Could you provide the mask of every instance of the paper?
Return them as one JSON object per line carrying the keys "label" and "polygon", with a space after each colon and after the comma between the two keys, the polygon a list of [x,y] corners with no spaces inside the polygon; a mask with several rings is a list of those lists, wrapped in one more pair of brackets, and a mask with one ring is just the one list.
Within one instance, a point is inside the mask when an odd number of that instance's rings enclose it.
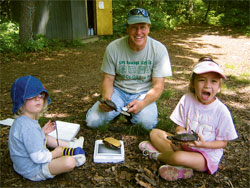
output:
{"label": "paper", "polygon": [[[56,124],[58,132],[58,139],[62,140],[69,141],[73,140],[79,131],[80,129],[80,124],[71,123],[67,122],[60,121],[56,121]],[[52,131],[52,132],[47,135],[49,135],[55,138],[57,137],[56,130]]]}
{"label": "paper", "polygon": [[15,119],[8,118],[4,120],[0,120],[0,124],[10,126],[13,124],[14,120]]}
{"label": "paper", "polygon": [[104,2],[103,1],[99,1],[99,9],[104,9]]}

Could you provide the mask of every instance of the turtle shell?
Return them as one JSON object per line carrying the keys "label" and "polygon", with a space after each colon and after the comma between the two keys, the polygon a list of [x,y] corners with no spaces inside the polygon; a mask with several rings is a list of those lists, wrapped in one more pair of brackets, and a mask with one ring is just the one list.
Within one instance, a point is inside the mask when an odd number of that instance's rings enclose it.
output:
{"label": "turtle shell", "polygon": [[111,100],[108,99],[106,100],[99,99],[99,101],[103,104],[107,105],[108,106],[113,110],[117,111],[117,107],[115,103]]}
{"label": "turtle shell", "polygon": [[126,106],[124,108],[123,106],[120,112],[122,114],[126,116],[130,116],[132,115],[128,112],[126,112],[130,109]]}
{"label": "turtle shell", "polygon": [[120,149],[121,145],[120,141],[112,137],[106,137],[108,138],[104,138],[103,141],[104,145],[108,147],[108,148],[115,149]]}
{"label": "turtle shell", "polygon": [[166,137],[170,140],[182,142],[186,142],[197,141],[199,137],[198,138],[198,134],[193,131],[192,130],[192,134],[187,133],[177,134],[173,136],[168,136]]}

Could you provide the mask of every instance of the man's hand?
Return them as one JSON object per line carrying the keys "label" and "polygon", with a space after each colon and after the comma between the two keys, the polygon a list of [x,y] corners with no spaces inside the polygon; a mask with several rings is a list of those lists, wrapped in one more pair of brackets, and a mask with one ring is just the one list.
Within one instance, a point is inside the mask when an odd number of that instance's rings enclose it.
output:
{"label": "man's hand", "polygon": [[[111,74],[104,73],[104,75],[102,83],[102,100],[111,100],[111,97],[114,89],[113,87],[115,76],[113,75],[109,75]],[[99,103],[98,105],[99,107],[102,111],[107,112],[114,110],[112,109],[108,106],[107,105],[100,102]]]}
{"label": "man's hand", "polygon": [[109,106],[103,102],[99,101],[99,107],[102,111],[106,112],[110,112],[111,111],[115,109],[113,109]]}
{"label": "man's hand", "polygon": [[131,102],[130,102],[128,106],[129,110],[126,112],[136,114],[141,111],[144,107],[144,102],[142,101],[135,100]]}

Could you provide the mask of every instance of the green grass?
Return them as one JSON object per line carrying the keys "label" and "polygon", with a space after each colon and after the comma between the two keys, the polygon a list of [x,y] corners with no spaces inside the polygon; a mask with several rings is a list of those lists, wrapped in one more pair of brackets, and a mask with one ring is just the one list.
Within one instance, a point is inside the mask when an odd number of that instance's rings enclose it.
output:
{"label": "green grass", "polygon": [[163,92],[160,98],[160,102],[162,100],[169,100],[173,95],[174,97],[174,91],[172,90],[167,90],[163,91]]}

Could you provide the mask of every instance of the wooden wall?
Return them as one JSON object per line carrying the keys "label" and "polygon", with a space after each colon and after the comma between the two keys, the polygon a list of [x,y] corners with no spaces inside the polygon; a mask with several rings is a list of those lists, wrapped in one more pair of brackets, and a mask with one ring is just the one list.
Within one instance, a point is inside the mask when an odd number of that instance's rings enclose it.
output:
{"label": "wooden wall", "polygon": [[45,36],[49,38],[66,39],[73,40],[88,37],[87,23],[86,14],[85,0],[55,0],[51,1],[47,0],[37,1],[36,6],[35,17],[33,29],[35,33],[47,35]]}

